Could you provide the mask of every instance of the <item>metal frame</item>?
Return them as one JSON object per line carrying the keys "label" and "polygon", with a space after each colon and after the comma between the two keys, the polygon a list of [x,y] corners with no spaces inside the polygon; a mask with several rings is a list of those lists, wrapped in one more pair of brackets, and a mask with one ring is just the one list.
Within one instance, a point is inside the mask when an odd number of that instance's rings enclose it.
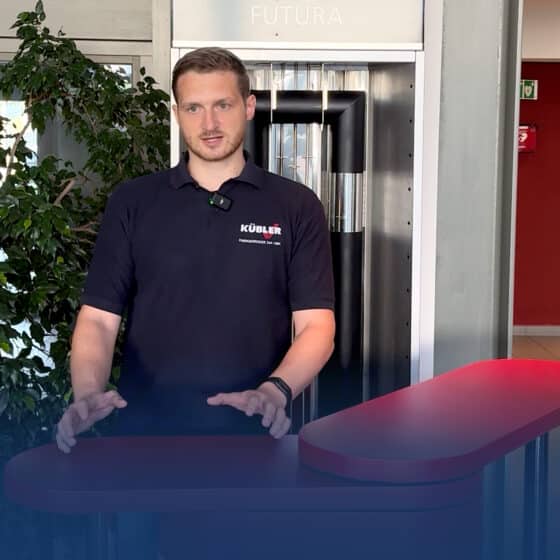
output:
{"label": "metal frame", "polygon": [[425,308],[422,304],[425,288],[422,284],[423,265],[425,261],[425,252],[430,249],[423,244],[423,229],[426,225],[423,220],[423,201],[424,193],[422,187],[423,159],[423,142],[424,122],[423,118],[424,98],[424,53],[417,53],[415,68],[415,92],[414,141],[413,185],[412,240],[412,259],[411,314],[410,322],[411,334],[410,365],[410,377],[411,385],[420,382],[426,374],[426,368],[433,376],[433,328],[432,332],[432,344],[426,344],[425,340],[430,336],[422,329],[421,312],[425,312]]}
{"label": "metal frame", "polygon": [[[421,51],[423,47],[422,43],[331,43],[299,42],[295,43],[285,42],[223,41],[183,41],[177,40],[172,42],[172,48],[191,49],[209,46],[219,46],[234,51],[245,49],[260,53],[258,60],[264,60],[291,61],[284,56],[277,58],[270,58],[269,53],[292,53],[305,51],[313,54],[314,58],[298,59],[309,61],[334,61],[330,57],[324,58],[323,54],[336,53],[334,56],[342,57],[338,60],[347,62],[370,61],[371,53],[376,53],[384,52],[391,53]],[[354,57],[357,55],[366,57],[363,59]]]}

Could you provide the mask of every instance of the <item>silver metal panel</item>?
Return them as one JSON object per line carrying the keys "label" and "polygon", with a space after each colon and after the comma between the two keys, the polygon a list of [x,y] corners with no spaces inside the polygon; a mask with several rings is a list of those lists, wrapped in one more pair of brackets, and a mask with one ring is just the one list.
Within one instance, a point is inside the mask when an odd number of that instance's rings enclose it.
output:
{"label": "silver metal panel", "polygon": [[424,167],[424,160],[428,155],[429,141],[424,144],[424,132],[426,124],[424,120],[425,57],[424,53],[417,53],[415,68],[414,160],[413,167],[413,216],[412,223],[418,225],[412,230],[411,305],[411,319],[410,323],[411,343],[410,384],[415,384],[433,377],[433,340],[434,330],[433,312],[430,313],[429,303],[435,301],[435,210],[431,211],[435,206],[434,195],[436,188],[425,188],[423,183]]}
{"label": "silver metal panel", "polygon": [[364,354],[368,360],[364,372],[369,390],[367,397],[376,396],[410,383],[410,349],[412,220],[413,201],[414,83],[415,73],[413,64],[372,65],[370,98],[372,126],[370,133],[372,144],[371,170],[367,177],[370,182],[367,201],[365,252],[370,257],[365,262],[364,282],[367,296],[363,323],[370,326],[364,341]]}
{"label": "silver metal panel", "polygon": [[[391,45],[392,50],[379,49],[373,50],[342,49],[333,46],[321,48],[306,48],[303,44],[284,45],[280,46],[254,43],[248,43],[244,46],[237,44],[229,44],[225,42],[218,42],[220,46],[231,49],[241,60],[257,62],[272,62],[283,63],[305,61],[309,63],[351,63],[355,64],[373,62],[414,62],[416,50],[420,50],[422,45],[411,46],[407,49],[397,50],[395,45]],[[194,45],[187,41],[185,42],[175,42],[175,47],[181,48],[181,55],[203,44]],[[2,43],[0,39],[0,48]]]}
{"label": "silver metal panel", "polygon": [[341,0],[292,0],[288,3],[275,0],[207,0],[203,3],[193,0],[173,0],[173,46],[179,46],[180,41],[196,42],[202,41],[235,43],[266,42],[270,44],[300,43],[311,44],[339,44],[343,48],[356,44],[364,45],[381,44],[387,45],[421,43],[423,28],[423,0]]}
{"label": "silver metal panel", "polygon": [[498,341],[497,356],[502,357],[511,357],[512,351],[514,281],[516,213],[517,187],[518,153],[519,97],[515,89],[521,80],[523,0],[509,3],[504,15],[509,32],[503,35],[503,51],[505,58],[502,70],[502,79],[506,86],[503,91],[504,101],[503,128],[500,137],[502,146],[503,160],[500,181],[502,185],[501,197],[497,207],[502,209],[501,221],[500,274],[498,329]]}
{"label": "silver metal panel", "polygon": [[[449,2],[445,4],[443,25],[442,89],[441,96],[437,247],[438,260],[436,282],[435,331],[435,372],[444,372],[473,361],[499,357],[507,354],[507,324],[510,276],[512,206],[514,201],[513,146],[515,142],[515,69],[519,61],[519,53],[515,46],[519,28],[519,3],[515,0],[492,3],[482,0],[472,0],[469,4]],[[466,84],[476,84],[476,95],[464,88]],[[477,41],[471,41],[473,25],[477,27]]]}
{"label": "silver metal panel", "polygon": [[416,53],[416,70],[417,74],[415,132],[416,137],[414,181],[421,184],[421,193],[415,188],[415,209],[414,222],[418,227],[414,228],[413,253],[413,290],[411,335],[412,343],[411,382],[423,381],[434,377],[435,314],[437,251],[437,203],[440,144],[439,132],[441,97],[441,75],[443,15],[445,0],[425,0],[425,20],[424,53]]}

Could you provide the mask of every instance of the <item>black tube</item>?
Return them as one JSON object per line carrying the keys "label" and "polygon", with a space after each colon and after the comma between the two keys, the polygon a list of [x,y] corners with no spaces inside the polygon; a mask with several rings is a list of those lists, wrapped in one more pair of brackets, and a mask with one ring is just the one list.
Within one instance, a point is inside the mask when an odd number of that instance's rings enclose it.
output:
{"label": "black tube", "polygon": [[[245,145],[257,165],[268,168],[268,127],[273,123],[283,124],[292,123],[319,123],[323,121],[331,126],[333,147],[332,173],[362,173],[364,169],[365,115],[365,92],[329,92],[327,112],[322,113],[322,91],[278,91],[276,95],[276,109],[271,113],[270,91],[255,91],[257,106],[254,120],[248,124]],[[362,312],[363,306],[362,283],[362,264],[363,232],[331,232],[335,285],[337,333],[335,343],[335,352],[319,376],[319,394],[318,415],[322,416],[362,402]]]}
{"label": "black tube", "polygon": [[257,105],[254,120],[248,123],[245,147],[252,155],[256,164],[264,167],[268,157],[268,127],[273,123],[281,124],[296,123],[321,123],[324,117],[324,122],[332,126],[333,150],[332,173],[360,173],[364,172],[365,112],[365,93],[360,91],[339,91],[329,92],[328,101],[328,109],[322,115],[322,91],[277,91],[276,96],[276,108],[271,112],[271,95],[269,91],[258,90],[253,92],[257,100]]}
{"label": "black tube", "polygon": [[331,238],[335,286],[335,313],[337,324],[334,353],[319,377],[319,416],[323,416],[362,402],[362,310],[363,306],[362,285],[362,262],[363,232],[331,232]]}
{"label": "black tube", "polygon": [[329,107],[327,113],[327,122],[332,125],[333,141],[333,157],[332,166],[333,172],[360,173],[364,172],[364,146],[365,96],[357,96],[352,92],[332,92],[329,96]]}

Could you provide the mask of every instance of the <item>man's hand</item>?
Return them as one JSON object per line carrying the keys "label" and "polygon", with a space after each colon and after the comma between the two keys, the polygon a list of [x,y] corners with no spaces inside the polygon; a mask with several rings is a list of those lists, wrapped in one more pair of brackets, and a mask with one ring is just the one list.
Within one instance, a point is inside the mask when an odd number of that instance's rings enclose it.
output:
{"label": "man's hand", "polygon": [[67,408],[57,426],[56,435],[56,441],[59,449],[65,453],[69,453],[71,448],[77,444],[76,436],[80,433],[86,431],[98,421],[106,417],[116,408],[124,408],[127,404],[125,400],[115,391],[109,391],[101,393],[93,393],[73,403]]}
{"label": "man's hand", "polygon": [[277,388],[269,383],[265,383],[255,390],[249,390],[241,392],[221,393],[208,398],[207,403],[212,406],[227,405],[231,406],[243,412],[249,417],[256,413],[263,415],[262,424],[266,428],[270,427],[269,434],[277,439],[283,437],[289,430],[291,423],[291,419],[286,416],[285,405],[286,407],[286,399]]}

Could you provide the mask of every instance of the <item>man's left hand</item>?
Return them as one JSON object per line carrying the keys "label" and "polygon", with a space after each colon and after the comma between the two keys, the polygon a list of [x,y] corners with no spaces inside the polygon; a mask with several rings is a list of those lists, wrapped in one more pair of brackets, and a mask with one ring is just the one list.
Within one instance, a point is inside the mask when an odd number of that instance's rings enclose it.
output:
{"label": "man's left hand", "polygon": [[285,408],[286,404],[286,400],[279,390],[269,383],[261,385],[257,390],[249,390],[240,392],[222,393],[217,394],[208,398],[207,403],[212,406],[228,405],[233,407],[249,416],[260,413],[263,417],[261,424],[266,428],[270,427],[269,434],[277,439],[283,437],[289,430],[291,424],[291,420],[286,414]]}

